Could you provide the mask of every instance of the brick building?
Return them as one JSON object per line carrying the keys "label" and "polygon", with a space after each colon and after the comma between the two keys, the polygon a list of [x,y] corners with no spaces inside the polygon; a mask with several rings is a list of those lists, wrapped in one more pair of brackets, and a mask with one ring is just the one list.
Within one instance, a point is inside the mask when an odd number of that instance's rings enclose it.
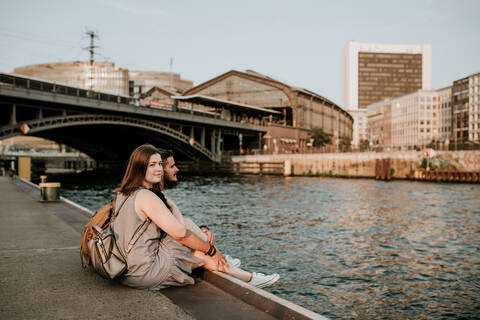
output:
{"label": "brick building", "polygon": [[352,138],[353,117],[333,102],[315,93],[305,89],[291,86],[269,77],[250,70],[243,72],[231,70],[199,85],[187,91],[183,95],[191,95],[198,94],[277,111],[279,115],[271,115],[267,121],[271,127],[269,131],[264,137],[263,148],[278,150],[302,151],[306,147],[307,131],[314,127],[319,127],[332,136],[334,141],[338,138],[344,136]]}
{"label": "brick building", "polygon": [[353,117],[333,102],[315,93],[305,89],[291,86],[264,75],[249,70],[245,72],[233,70],[225,73],[195,87],[187,91],[183,95],[200,94],[274,110],[281,112],[275,122],[291,127],[306,130],[316,127],[321,127],[326,132],[333,135],[352,137],[352,131]]}

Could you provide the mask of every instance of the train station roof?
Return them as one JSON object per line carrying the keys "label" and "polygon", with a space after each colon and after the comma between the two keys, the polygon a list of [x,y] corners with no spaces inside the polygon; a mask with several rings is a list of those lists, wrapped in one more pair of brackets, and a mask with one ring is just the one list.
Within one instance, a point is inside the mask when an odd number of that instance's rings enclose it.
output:
{"label": "train station roof", "polygon": [[274,110],[264,108],[245,104],[237,102],[226,100],[208,96],[197,94],[192,95],[184,96],[172,96],[171,98],[175,100],[183,101],[200,104],[212,107],[217,108],[227,107],[231,109],[235,109],[241,111],[249,111],[263,114],[267,115],[274,114],[281,114],[281,112]]}

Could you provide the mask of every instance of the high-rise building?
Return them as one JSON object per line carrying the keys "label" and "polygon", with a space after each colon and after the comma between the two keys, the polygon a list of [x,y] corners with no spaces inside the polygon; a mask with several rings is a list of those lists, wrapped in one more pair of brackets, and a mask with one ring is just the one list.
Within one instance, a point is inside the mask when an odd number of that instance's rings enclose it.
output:
{"label": "high-rise building", "polygon": [[456,148],[461,148],[468,147],[467,144],[480,144],[480,72],[455,81],[453,82],[452,91],[452,142]]}
{"label": "high-rise building", "polygon": [[413,92],[421,89],[428,90],[431,86],[431,45],[407,45],[385,44],[373,44],[353,42],[348,42],[342,52],[342,94],[343,102],[342,107],[347,110],[354,110],[366,108],[375,102]]}

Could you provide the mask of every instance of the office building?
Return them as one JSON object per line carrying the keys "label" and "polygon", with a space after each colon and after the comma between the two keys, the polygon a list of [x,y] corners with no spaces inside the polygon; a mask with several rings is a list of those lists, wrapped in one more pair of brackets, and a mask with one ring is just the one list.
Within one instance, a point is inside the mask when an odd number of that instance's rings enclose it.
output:
{"label": "office building", "polygon": [[451,116],[452,112],[451,105],[451,87],[447,87],[439,90],[419,90],[415,92],[390,99],[383,100],[370,105],[367,112],[368,124],[368,128],[367,133],[372,142],[374,148],[405,150],[421,149],[427,146],[433,147],[436,149],[447,149],[450,143],[451,131]]}
{"label": "office building", "polygon": [[431,86],[431,45],[407,45],[385,44],[376,44],[349,42],[342,51],[342,107],[347,110],[353,110],[362,109],[378,101],[402,95],[422,89],[429,90]]}
{"label": "office building", "polygon": [[452,106],[453,110],[452,115],[452,142],[455,148],[469,148],[469,145],[476,145],[480,144],[480,91],[480,73],[476,73],[453,82],[452,91]]}
{"label": "office building", "polygon": [[361,140],[368,140],[367,129],[367,109],[360,109],[356,110],[349,110],[348,112],[353,118],[353,131],[352,144],[355,148],[359,148]]}

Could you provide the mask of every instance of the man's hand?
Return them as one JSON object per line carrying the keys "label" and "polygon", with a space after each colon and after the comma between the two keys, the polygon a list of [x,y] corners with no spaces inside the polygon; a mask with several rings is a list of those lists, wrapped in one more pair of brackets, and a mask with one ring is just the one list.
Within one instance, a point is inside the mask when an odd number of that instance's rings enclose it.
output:
{"label": "man's hand", "polygon": [[214,256],[212,256],[213,261],[214,259],[215,267],[215,271],[218,271],[225,272],[227,267],[229,267],[227,262],[223,255],[221,254],[219,250],[217,250]]}

